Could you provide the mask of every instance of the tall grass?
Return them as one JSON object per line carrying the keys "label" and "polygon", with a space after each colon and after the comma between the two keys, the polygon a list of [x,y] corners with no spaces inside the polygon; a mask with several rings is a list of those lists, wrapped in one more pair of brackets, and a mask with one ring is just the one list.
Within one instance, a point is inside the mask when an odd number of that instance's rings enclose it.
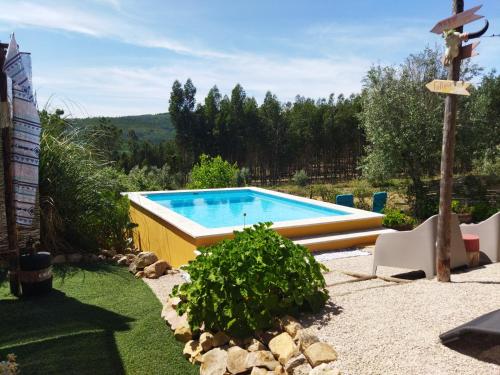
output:
{"label": "tall grass", "polygon": [[47,250],[55,252],[64,252],[76,249],[81,250],[94,251],[101,247],[124,247],[127,241],[127,229],[131,226],[128,215],[128,201],[118,193],[128,189],[126,175],[113,169],[96,148],[91,135],[73,127],[63,117],[62,110],[51,114],[44,110],[40,114],[42,127],[40,165],[41,241]]}

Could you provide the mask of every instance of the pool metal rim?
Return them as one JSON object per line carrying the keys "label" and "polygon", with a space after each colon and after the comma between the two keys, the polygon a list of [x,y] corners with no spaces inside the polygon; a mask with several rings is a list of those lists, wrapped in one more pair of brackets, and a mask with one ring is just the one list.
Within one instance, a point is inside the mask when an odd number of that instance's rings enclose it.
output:
{"label": "pool metal rim", "polygon": [[224,235],[229,235],[236,231],[240,231],[244,229],[243,225],[215,228],[207,228],[181,215],[166,207],[147,198],[146,195],[186,193],[204,192],[209,191],[248,190],[314,205],[326,208],[333,209],[349,213],[349,215],[342,215],[276,222],[272,226],[273,229],[288,229],[326,224],[364,220],[372,218],[382,218],[384,215],[377,213],[362,210],[297,196],[256,187],[240,187],[236,188],[201,189],[191,190],[148,191],[134,192],[125,192],[121,194],[127,196],[131,203],[140,207],[151,214],[168,223],[191,237],[197,239],[216,237]]}

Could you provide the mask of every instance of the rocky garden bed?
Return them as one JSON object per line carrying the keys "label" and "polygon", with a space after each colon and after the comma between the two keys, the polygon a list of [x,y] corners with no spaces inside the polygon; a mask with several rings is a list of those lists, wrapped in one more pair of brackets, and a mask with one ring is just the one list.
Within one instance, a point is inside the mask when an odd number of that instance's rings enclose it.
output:
{"label": "rocky garden bed", "polygon": [[305,330],[297,320],[290,316],[285,316],[280,319],[276,319],[272,329],[257,333],[252,337],[244,339],[233,337],[221,331],[215,332],[200,330],[193,332],[189,326],[186,314],[179,316],[176,309],[181,299],[175,297],[169,298],[163,309],[161,316],[167,323],[174,333],[175,338],[185,344],[183,355],[192,363],[200,365],[200,375],[248,374],[255,375],[287,374],[294,375],[339,375],[340,371],[335,366],[337,355],[336,351],[330,344],[323,342],[315,335]]}
{"label": "rocky garden bed", "polygon": [[128,267],[129,271],[137,278],[148,278],[155,279],[167,273],[177,273],[177,270],[172,270],[170,265],[165,260],[159,260],[157,256],[152,252],[143,252],[134,248],[128,248],[119,253],[113,249],[108,250],[104,249],[97,254],[84,254],[80,253],[60,254],[53,257],[52,264],[57,265],[69,263],[69,264],[86,263],[107,262],[114,263],[120,266]]}

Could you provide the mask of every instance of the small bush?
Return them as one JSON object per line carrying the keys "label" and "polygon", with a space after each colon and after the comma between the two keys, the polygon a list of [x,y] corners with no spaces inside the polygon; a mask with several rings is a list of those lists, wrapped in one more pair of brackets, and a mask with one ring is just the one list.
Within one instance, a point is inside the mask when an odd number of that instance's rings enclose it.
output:
{"label": "small bush", "polygon": [[472,212],[472,208],[467,205],[468,204],[462,204],[459,200],[453,199],[452,202],[451,206],[452,212],[459,214],[468,214]]}
{"label": "small bush", "polygon": [[251,174],[249,168],[243,167],[237,172],[236,177],[236,182],[237,186],[246,186],[251,183]]}
{"label": "small bush", "polygon": [[236,164],[230,164],[229,162],[225,161],[219,156],[212,158],[204,154],[200,156],[199,163],[193,167],[190,173],[190,181],[187,188],[194,189],[218,188],[233,187],[237,185],[237,177],[238,169]]}
{"label": "small bush", "polygon": [[481,202],[471,207],[473,208],[471,209],[472,217],[472,221],[476,223],[480,222],[487,219],[488,218],[498,212],[499,208],[498,206],[496,207],[493,205],[489,204],[486,202]]}
{"label": "small bush", "polygon": [[296,171],[292,178],[293,183],[297,185],[302,187],[306,186],[309,180],[309,179],[306,172],[303,170],[298,170],[300,171]]}
{"label": "small bush", "polygon": [[392,209],[385,209],[384,212],[385,218],[384,216],[383,225],[388,228],[398,229],[404,227],[409,229],[413,227],[416,223],[415,219],[409,216],[398,210]]}
{"label": "small bush", "polygon": [[183,269],[189,273],[191,281],[174,288],[172,295],[180,297],[182,302],[176,307],[180,315],[187,312],[190,326],[196,330],[203,324],[208,330],[222,330],[238,337],[245,337],[257,330],[269,328],[274,318],[286,314],[295,314],[303,310],[316,311],[324,305],[328,297],[323,276],[321,272],[325,267],[317,262],[306,248],[295,244],[290,240],[283,237],[270,228],[270,223],[262,223],[235,233],[234,239],[226,240],[207,248],[200,249],[201,254]]}

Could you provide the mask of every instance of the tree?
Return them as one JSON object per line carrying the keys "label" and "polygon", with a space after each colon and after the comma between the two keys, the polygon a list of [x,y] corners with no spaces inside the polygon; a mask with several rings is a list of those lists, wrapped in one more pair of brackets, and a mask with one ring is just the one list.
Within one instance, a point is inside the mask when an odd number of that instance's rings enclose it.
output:
{"label": "tree", "polygon": [[381,181],[398,175],[409,178],[408,192],[417,214],[420,214],[425,196],[422,181],[423,176],[436,174],[439,169],[441,139],[442,101],[440,97],[430,92],[425,88],[425,84],[433,79],[446,77],[440,61],[440,52],[426,48],[422,53],[409,56],[404,64],[398,67],[372,67],[364,80],[362,122],[367,138],[366,157],[363,163],[363,174],[372,179]]}

